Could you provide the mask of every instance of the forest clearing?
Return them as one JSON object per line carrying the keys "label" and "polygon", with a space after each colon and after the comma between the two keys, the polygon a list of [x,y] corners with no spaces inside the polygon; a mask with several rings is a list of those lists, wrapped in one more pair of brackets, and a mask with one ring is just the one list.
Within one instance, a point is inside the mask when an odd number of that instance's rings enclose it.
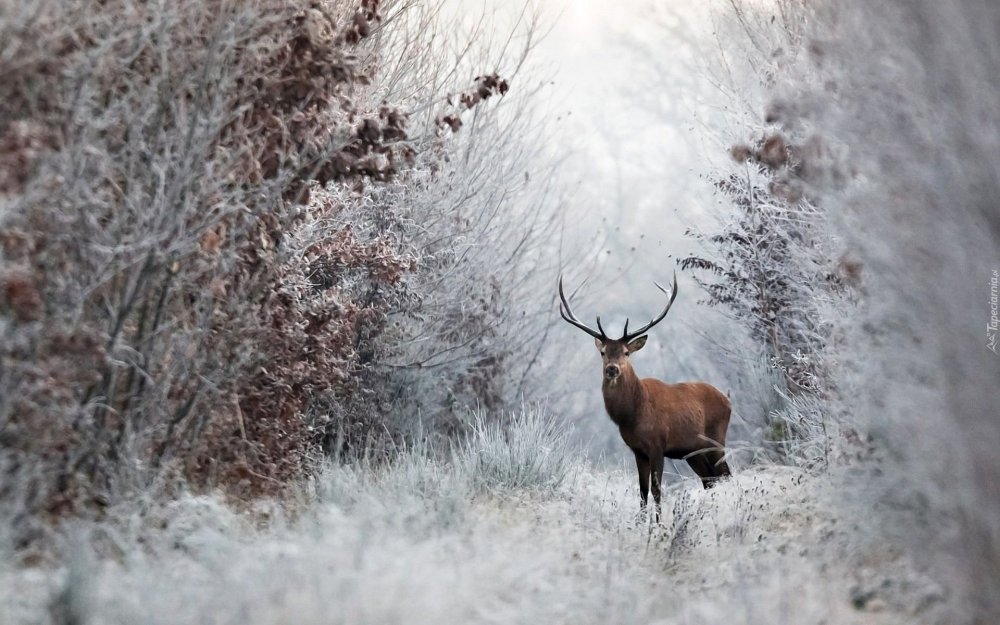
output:
{"label": "forest clearing", "polygon": [[0,0],[0,624],[516,623],[992,624],[998,621],[1000,574],[1000,355],[1000,109],[1000,7],[978,1],[765,0],[578,2],[426,0]]}

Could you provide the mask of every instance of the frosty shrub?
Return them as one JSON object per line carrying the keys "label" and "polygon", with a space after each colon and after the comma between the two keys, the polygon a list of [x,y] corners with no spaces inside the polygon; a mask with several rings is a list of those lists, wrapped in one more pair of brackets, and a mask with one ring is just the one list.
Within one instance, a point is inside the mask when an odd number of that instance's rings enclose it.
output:
{"label": "frosty shrub", "polygon": [[[408,14],[414,25],[383,42],[399,61],[394,64],[390,86],[380,97],[406,96],[420,102],[437,97],[444,102],[439,110],[415,103],[408,127],[417,151],[416,163],[404,175],[373,189],[373,201],[398,206],[406,236],[406,248],[416,259],[420,270],[406,275],[406,296],[392,316],[392,332],[401,338],[387,346],[388,354],[377,366],[393,369],[381,385],[384,411],[392,416],[395,424],[413,425],[416,413],[435,432],[457,434],[470,407],[481,406],[495,415],[524,397],[547,392],[535,374],[542,342],[538,340],[553,321],[549,280],[555,273],[559,253],[550,242],[564,210],[556,194],[558,176],[544,140],[546,119],[535,110],[535,93],[545,84],[525,69],[526,60],[537,41],[537,27],[529,9],[523,15],[525,22],[513,40],[487,38],[480,50],[458,42],[418,7]],[[498,71],[477,76],[473,85],[442,96],[440,85],[454,81],[454,75],[474,75],[496,63],[500,59]],[[499,28],[485,12],[475,24],[484,31]],[[435,62],[455,49],[467,50],[447,63]],[[483,106],[479,102],[491,93],[502,95]],[[423,39],[405,35],[420,32]]]}
{"label": "frosty shrub", "polygon": [[[309,184],[355,184],[390,177],[405,154],[402,114],[390,107],[358,109],[347,94],[371,78],[362,41],[379,19],[377,3],[240,2],[181,2],[160,6],[127,2],[7,3],[3,22],[0,142],[13,174],[3,180],[1,217],[3,369],[0,414],[4,451],[15,455],[6,484],[29,480],[27,511],[54,514],[100,508],[135,482],[169,464],[197,483],[224,483],[250,494],[272,489],[307,469],[314,436],[299,415],[314,388],[346,377],[357,328],[378,323],[375,311],[337,292],[307,287],[311,259],[290,255],[286,243],[304,223],[336,208],[310,202]],[[350,267],[367,267],[373,283],[391,286],[411,262],[382,241],[359,241],[344,233],[315,251]]]}
{"label": "frosty shrub", "polygon": [[455,454],[456,461],[465,468],[474,491],[508,492],[514,490],[553,491],[566,479],[578,451],[571,445],[565,426],[539,406],[525,406],[518,412],[512,413],[499,420],[491,420],[481,411],[473,414],[468,433],[457,446]]}
{"label": "frosty shrub", "polygon": [[762,396],[776,396],[777,404],[762,415],[764,458],[814,466],[816,455],[797,453],[816,445],[825,450],[831,443],[826,438],[835,429],[826,427],[838,414],[827,401],[836,384],[836,369],[843,332],[839,323],[853,308],[860,282],[861,265],[847,255],[842,241],[837,238],[816,183],[832,175],[843,177],[839,170],[829,167],[834,151],[825,139],[800,121],[791,110],[769,100],[774,84],[790,75],[789,66],[805,54],[801,32],[807,11],[796,3],[778,2],[774,12],[754,10],[737,1],[720,19],[717,34],[721,59],[709,70],[719,73],[710,77],[732,99],[730,126],[721,131],[720,141],[731,146],[729,164],[722,164],[712,177],[718,196],[724,200],[717,231],[689,230],[703,250],[680,261],[683,268],[696,271],[696,279],[707,295],[703,302],[721,309],[741,324],[774,375],[764,372],[758,377]]}
{"label": "frosty shrub", "polygon": [[[393,379],[440,377],[430,362],[400,362],[404,345],[435,343],[439,322],[453,333],[444,352],[462,356],[452,403],[500,384],[505,351],[489,341],[520,274],[519,262],[538,262],[529,244],[505,263],[467,263],[470,251],[487,240],[534,241],[546,223],[537,212],[499,211],[509,189],[497,182],[455,178],[454,154],[475,137],[480,162],[490,162],[492,135],[462,118],[500,122],[480,110],[505,97],[507,80],[431,53],[411,56],[399,40],[421,45],[435,37],[407,16],[408,3],[283,0],[151,3],[78,1],[59,3],[5,2],[0,15],[0,308],[0,496],[21,520],[77,513],[97,514],[118,498],[157,479],[167,493],[175,476],[201,486],[221,485],[241,498],[274,493],[309,473],[333,443],[364,448],[371,440],[399,438],[401,429],[385,409],[416,393],[392,394]],[[400,89],[399,72],[415,77],[408,87]],[[424,312],[418,304],[433,301],[442,305]]]}
{"label": "frosty shrub", "polygon": [[802,150],[786,145],[779,134],[759,141],[756,148],[737,146],[742,174],[727,173],[715,183],[719,193],[729,201],[734,214],[720,232],[688,231],[705,249],[705,254],[689,256],[681,261],[682,268],[697,270],[705,277],[696,279],[707,294],[706,304],[723,308],[743,324],[791,392],[820,394],[830,385],[829,358],[826,353],[831,329],[823,307],[831,300],[847,297],[837,251],[821,209],[802,196],[786,197],[790,192],[787,182],[777,182],[778,177],[793,178],[804,165],[800,159],[789,163],[789,154],[800,155]]}
{"label": "frosty shrub", "polygon": [[[997,270],[1000,223],[997,212],[1000,124],[996,106],[1000,58],[995,35],[1000,9],[994,2],[807,2],[784,0],[768,5],[733,1],[732,19],[763,79],[756,89],[767,126],[764,144],[745,143],[737,157],[771,166],[769,144],[780,132],[785,148],[773,152],[794,177],[777,180],[821,210],[824,222],[846,252],[837,265],[838,282],[850,285],[861,304],[847,315],[829,317],[827,346],[836,348],[831,391],[823,400],[827,410],[850,419],[845,438],[858,429],[867,448],[865,469],[875,480],[861,505],[881,512],[878,521],[887,541],[909,551],[960,599],[948,622],[993,622],[998,609],[995,589],[1000,581],[998,525],[1000,494],[992,477],[997,474],[996,380],[1000,378],[1000,362],[987,343],[992,277]],[[824,287],[812,291],[812,301],[824,306],[831,300]],[[796,256],[782,261],[789,276],[802,272]],[[813,412],[809,404],[796,403],[796,411]]]}

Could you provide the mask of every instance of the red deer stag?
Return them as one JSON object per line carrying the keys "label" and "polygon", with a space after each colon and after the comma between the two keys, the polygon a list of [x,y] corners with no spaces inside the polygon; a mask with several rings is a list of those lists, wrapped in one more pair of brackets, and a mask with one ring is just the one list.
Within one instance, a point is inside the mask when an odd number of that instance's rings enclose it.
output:
{"label": "red deer stag", "polygon": [[[648,331],[666,316],[678,293],[675,272],[669,301],[663,311],[648,324],[630,334],[626,320],[623,337],[616,340],[607,337],[597,316],[597,330],[588,327],[574,315],[563,291],[561,275],[559,280],[560,312],[563,319],[594,337],[603,359],[603,376],[602,391],[606,409],[625,443],[634,453],[638,470],[642,509],[646,508],[651,485],[656,507],[655,519],[658,523],[664,458],[685,459],[701,480],[705,489],[712,487],[719,478],[730,475],[723,451],[731,410],[729,399],[716,388],[704,382],[688,382],[669,384],[653,378],[639,379],[628,358],[645,345]],[[663,286],[655,284],[662,292],[667,293]]]}

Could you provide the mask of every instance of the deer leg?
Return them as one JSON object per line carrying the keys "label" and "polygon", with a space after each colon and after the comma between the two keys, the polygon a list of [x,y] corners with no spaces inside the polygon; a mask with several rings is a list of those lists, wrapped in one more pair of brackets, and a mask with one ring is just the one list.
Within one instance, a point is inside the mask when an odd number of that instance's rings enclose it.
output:
{"label": "deer leg", "polygon": [[661,487],[664,468],[664,455],[658,454],[651,459],[651,486],[653,493],[655,506],[654,519],[656,524],[660,523],[661,500]]}
{"label": "deer leg", "polygon": [[650,481],[650,460],[645,454],[637,450],[633,450],[635,456],[639,479],[639,484],[641,503],[641,511],[646,511]]}
{"label": "deer leg", "polygon": [[690,466],[701,479],[703,487],[707,489],[714,487],[717,481],[721,478],[730,475],[730,471],[728,465],[724,459],[724,454],[721,450],[715,449],[701,451],[689,457],[687,460]]}
{"label": "deer leg", "polygon": [[731,472],[725,460],[725,456],[723,450],[715,449],[706,454],[709,460],[713,473],[713,478],[707,487],[714,486],[719,479],[730,476]]}
{"label": "deer leg", "polygon": [[709,489],[713,484],[711,484],[715,476],[715,472],[709,459],[707,454],[703,452],[698,452],[687,457],[686,460],[690,467],[699,477],[704,488]]}

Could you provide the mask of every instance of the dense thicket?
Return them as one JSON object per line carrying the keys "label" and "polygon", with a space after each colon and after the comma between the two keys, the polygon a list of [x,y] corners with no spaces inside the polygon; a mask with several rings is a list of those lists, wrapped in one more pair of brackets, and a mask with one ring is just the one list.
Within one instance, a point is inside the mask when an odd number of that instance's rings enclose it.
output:
{"label": "dense thicket", "polygon": [[689,229],[702,250],[679,261],[682,268],[695,271],[695,278],[706,294],[704,303],[722,310],[738,324],[769,369],[756,383],[776,388],[762,391],[773,398],[765,415],[753,415],[763,423],[761,445],[782,462],[826,463],[836,410],[830,401],[837,389],[839,348],[844,332],[838,324],[851,311],[860,289],[862,267],[836,235],[818,185],[835,180],[842,185],[846,177],[827,139],[813,127],[801,123],[801,113],[773,96],[776,83],[788,79],[788,68],[808,56],[803,32],[806,9],[797,3],[777,3],[773,11],[752,9],[736,2],[720,26],[721,67],[733,68],[738,80],[715,65],[710,70],[732,99],[731,117],[735,124],[725,129],[719,139],[730,146],[728,158],[711,177],[717,196],[723,200],[716,230]]}
{"label": "dense thicket", "polygon": [[[801,389],[797,378],[829,380],[828,391],[807,403],[847,424],[840,433],[864,432],[864,464],[873,489],[842,493],[845,501],[874,512],[885,539],[919,560],[958,599],[952,621],[985,623],[996,617],[997,566],[999,492],[995,483],[998,431],[994,418],[1000,362],[990,348],[990,311],[993,306],[1000,220],[994,204],[998,191],[1000,120],[995,106],[1000,58],[994,31],[1000,15],[996,6],[973,2],[809,2],[782,0],[763,6],[734,0],[719,38],[728,55],[725,72],[741,63],[752,80],[741,86],[728,81],[745,136],[736,138],[733,153],[747,175],[720,177],[732,212],[721,234],[701,237],[709,254],[688,260],[688,265],[712,271],[718,277],[707,285],[710,301],[730,307],[771,355],[800,349],[806,369],[783,371]],[[846,286],[858,304],[839,296]],[[828,429],[811,433],[827,439]]]}
{"label": "dense thicket", "polygon": [[[0,4],[0,317],[0,498],[19,517],[99,510],[120,495],[159,476],[177,475],[199,485],[222,485],[241,497],[274,492],[308,473],[324,450],[362,447],[398,437],[405,425],[393,417],[421,412],[433,429],[474,396],[500,402],[511,374],[504,366],[514,347],[498,345],[524,263],[543,263],[530,245],[546,223],[539,213],[502,206],[524,181],[508,184],[503,123],[488,108],[507,93],[508,82],[492,71],[475,75],[467,58],[412,54],[435,36],[408,5],[375,1],[283,0],[141,3],[125,0],[36,3],[9,0]],[[474,141],[481,153],[464,159],[469,172],[491,158],[493,178],[456,175],[455,161]],[[492,263],[475,250],[486,237],[496,242]]]}

